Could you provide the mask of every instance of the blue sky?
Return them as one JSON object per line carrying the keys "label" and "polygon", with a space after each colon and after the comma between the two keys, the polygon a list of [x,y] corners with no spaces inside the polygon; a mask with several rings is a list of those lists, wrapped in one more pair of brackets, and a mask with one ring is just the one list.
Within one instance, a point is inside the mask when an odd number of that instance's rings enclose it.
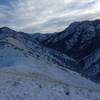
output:
{"label": "blue sky", "polygon": [[9,0],[0,0],[0,4],[7,4],[7,1]]}
{"label": "blue sky", "polygon": [[71,23],[75,21],[90,20],[99,19],[100,17],[100,0],[0,0],[0,27],[5,26],[9,27],[15,30],[20,31],[29,32],[27,33],[41,32],[45,33],[50,32],[48,33],[60,31],[64,29]]}

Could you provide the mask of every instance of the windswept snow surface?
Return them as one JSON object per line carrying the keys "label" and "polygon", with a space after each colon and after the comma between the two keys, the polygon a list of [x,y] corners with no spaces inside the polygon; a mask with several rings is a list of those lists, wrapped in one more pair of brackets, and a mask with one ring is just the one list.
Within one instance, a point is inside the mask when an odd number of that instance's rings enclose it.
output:
{"label": "windswept snow surface", "polygon": [[91,89],[82,88],[67,84],[62,83],[60,80],[55,80],[49,77],[42,74],[36,73],[32,72],[34,73],[26,72],[28,73],[20,73],[20,72],[16,70],[13,70],[6,68],[2,69],[0,69],[0,100],[100,100],[100,91],[90,90]]}

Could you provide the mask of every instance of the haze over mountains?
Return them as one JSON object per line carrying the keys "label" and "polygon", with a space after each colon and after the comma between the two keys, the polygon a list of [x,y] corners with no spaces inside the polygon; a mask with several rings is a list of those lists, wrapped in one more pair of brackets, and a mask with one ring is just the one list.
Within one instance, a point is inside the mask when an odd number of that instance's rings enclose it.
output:
{"label": "haze over mountains", "polygon": [[[1,97],[2,97],[0,100],[15,100],[13,99],[20,100],[32,100],[32,98],[37,98],[34,100],[40,100],[41,97],[43,99],[41,100],[46,100],[54,95],[54,97],[48,100],[55,100],[56,97],[57,99],[58,100],[65,100],[71,98],[70,100],[82,100],[80,99],[89,100],[100,100],[100,85],[99,87],[100,79],[100,20],[94,20],[96,21],[91,21],[75,22],[73,23],[67,28],[63,31],[52,34],[29,34],[22,32],[17,32],[7,27],[4,27],[0,28],[0,82],[1,80],[0,86],[1,90],[3,87],[3,92],[0,93]],[[27,92],[23,90],[21,95],[19,97],[18,91],[20,91],[20,88],[29,90],[31,91]],[[2,95],[6,90],[7,94],[7,95],[3,97]],[[15,94],[10,94],[13,89],[15,92]],[[68,91],[64,90],[65,85]],[[14,89],[17,85],[18,89],[18,90]],[[32,92],[37,94],[35,94],[30,95]],[[28,99],[23,98],[26,96]],[[26,78],[28,78],[28,81],[26,81]],[[91,95],[91,89],[93,93]],[[51,93],[53,90],[54,94]],[[59,94],[59,90],[60,92],[62,94]],[[76,99],[73,98],[74,95]],[[43,89],[41,89],[42,87],[43,84]],[[48,89],[48,93],[46,93],[47,91]],[[23,78],[20,77],[23,76]],[[32,90],[29,89],[32,88]],[[3,79],[4,76],[4,81]],[[11,85],[14,84],[13,86]],[[11,88],[12,90],[9,89]]]}

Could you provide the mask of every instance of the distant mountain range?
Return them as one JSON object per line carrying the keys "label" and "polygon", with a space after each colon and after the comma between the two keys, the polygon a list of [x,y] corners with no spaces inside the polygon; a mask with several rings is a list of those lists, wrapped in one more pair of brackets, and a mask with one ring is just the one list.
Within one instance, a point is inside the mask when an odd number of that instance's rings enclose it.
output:
{"label": "distant mountain range", "polygon": [[[29,56],[33,56],[39,59],[42,59],[48,63],[54,62],[52,63],[57,64],[62,67],[60,68],[64,70],[70,69],[79,73],[83,76],[90,79],[95,82],[100,83],[100,20],[93,20],[95,21],[91,21],[75,22],[70,25],[70,26],[63,31],[50,34],[39,34],[41,33],[35,34],[29,34],[22,32],[17,32],[7,27],[4,27],[0,28],[0,66],[11,66],[13,62],[13,64],[18,63],[18,62],[23,63],[23,60],[27,61],[25,63],[26,65],[29,64],[32,59],[31,57],[27,58]],[[8,47],[11,47],[17,50],[18,51],[15,51]],[[22,55],[21,57],[19,56]],[[24,60],[23,58],[24,55]],[[10,56],[10,60],[9,58]]]}

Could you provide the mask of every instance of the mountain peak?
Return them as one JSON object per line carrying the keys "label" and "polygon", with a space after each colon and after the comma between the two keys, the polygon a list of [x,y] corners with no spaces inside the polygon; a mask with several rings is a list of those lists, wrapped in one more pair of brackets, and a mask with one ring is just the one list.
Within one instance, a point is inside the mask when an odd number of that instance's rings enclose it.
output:
{"label": "mountain peak", "polygon": [[3,26],[5,27],[0,28],[0,31],[9,32],[15,31],[13,30],[8,27]]}

